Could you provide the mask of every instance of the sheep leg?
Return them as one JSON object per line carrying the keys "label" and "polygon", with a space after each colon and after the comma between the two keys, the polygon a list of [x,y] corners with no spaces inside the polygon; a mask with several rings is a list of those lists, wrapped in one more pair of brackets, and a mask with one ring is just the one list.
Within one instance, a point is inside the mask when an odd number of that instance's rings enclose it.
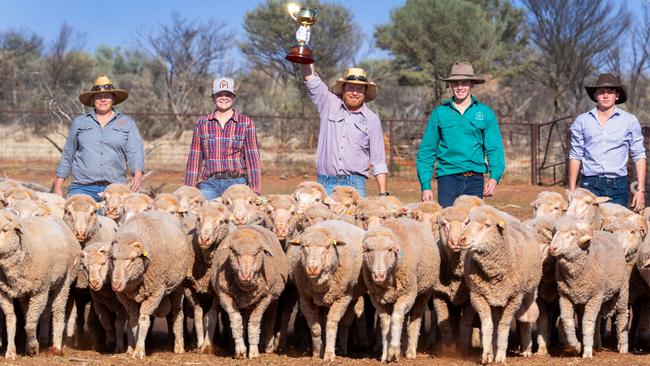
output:
{"label": "sheep leg", "polygon": [[548,345],[550,344],[549,319],[548,313],[549,311],[544,301],[538,298],[537,303],[539,310],[539,316],[536,323],[537,327],[537,340],[538,348],[536,354],[539,355],[548,355]]}
{"label": "sheep leg", "polygon": [[138,326],[139,304],[136,302],[121,294],[117,294],[117,297],[120,303],[124,306],[125,310],[128,315],[127,340],[128,342],[127,353],[132,354],[136,344],[135,345],[136,341],[135,337],[138,331]]}
{"label": "sheep leg", "polygon": [[335,361],[335,349],[338,327],[339,322],[347,310],[352,300],[352,296],[343,296],[332,303],[327,314],[326,327],[326,338],[325,351],[323,359],[329,361]]}
{"label": "sheep leg", "polygon": [[45,346],[49,341],[49,336],[51,324],[51,307],[48,312],[48,306],[41,315],[39,323],[38,337],[39,343]]}
{"label": "sheep leg", "polygon": [[381,334],[381,347],[382,345],[381,361],[382,363],[386,362],[387,357],[388,345],[388,339],[390,327],[390,322],[391,318],[388,312],[388,308],[383,305],[372,296],[370,297],[374,307],[375,307],[376,313],[379,319]]}
{"label": "sheep leg", "polygon": [[151,324],[151,320],[150,318],[159,305],[163,297],[163,291],[158,291],[160,292],[154,293],[143,301],[140,305],[139,315],[137,319],[137,325],[135,325],[132,317],[131,322],[132,328],[135,334],[135,329],[137,329],[137,335],[135,348],[133,352],[133,358],[143,359],[145,356],[145,341]]}
{"label": "sheep leg", "polygon": [[227,314],[230,322],[231,333],[235,344],[235,358],[246,358],[246,347],[243,336],[243,321],[241,313],[237,307],[232,297],[222,291],[219,295],[220,304]]}
{"label": "sheep leg", "polygon": [[568,346],[574,351],[580,354],[581,346],[576,336],[576,327],[574,318],[575,314],[575,310],[573,305],[567,297],[560,296],[559,301],[561,321],[564,332]]}
{"label": "sheep leg", "polygon": [[7,346],[5,356],[5,358],[15,360],[16,358],[16,350],[15,341],[16,325],[17,321],[14,308],[12,299],[8,298],[4,292],[0,291],[0,307],[5,315],[7,338]]}
{"label": "sheep leg", "polygon": [[[497,334],[497,346],[496,355],[494,361],[498,363],[505,363],[509,332],[512,320],[515,314],[522,304],[523,294],[512,297],[502,310],[501,317],[498,323]],[[528,343],[530,343],[530,324],[527,329],[528,331]],[[527,348],[531,346],[526,343]]]}
{"label": "sheep leg", "polygon": [[437,320],[437,325],[440,330],[443,346],[443,354],[446,349],[453,341],[453,329],[451,323],[449,311],[449,307],[447,303],[444,299],[440,298],[434,297],[433,302]]}
{"label": "sheep leg", "polygon": [[393,310],[391,316],[390,344],[388,350],[387,361],[394,361],[398,362],[400,358],[401,349],[400,345],[401,341],[402,329],[404,321],[405,315],[408,311],[410,311],[416,299],[417,293],[410,294],[410,293],[397,299],[393,306]]}
{"label": "sheep leg", "polygon": [[311,299],[308,298],[301,295],[299,300],[300,308],[307,323],[311,333],[312,341],[312,357],[316,358],[320,357],[322,343],[321,334],[321,328],[319,318],[319,310],[317,306],[312,303]]}
{"label": "sheep leg", "polygon": [[218,301],[216,297],[214,297],[210,308],[205,317],[204,325],[205,331],[204,341],[202,347],[200,348],[200,352],[205,353],[213,353],[213,347],[212,342],[217,327],[218,311]]}
{"label": "sheep leg", "polygon": [[[184,318],[183,307],[184,291],[182,285],[170,294],[171,318],[172,328],[174,335],[174,353],[184,353],[184,328],[183,324]],[[199,318],[202,324],[202,310],[201,313],[201,317]],[[200,302],[196,307],[201,308]],[[197,321],[195,317],[195,322]]]}
{"label": "sheep leg", "polygon": [[[48,297],[48,291],[42,291],[44,292],[34,294],[29,300],[25,316],[25,330],[27,337],[27,352],[31,355],[38,355],[39,351],[39,346],[36,334],[37,326],[41,314],[47,305]],[[53,347],[57,346],[57,339],[53,337],[54,338]],[[54,313],[54,305],[53,307],[53,314],[55,317],[54,322],[58,321]],[[64,318],[64,312],[60,315],[59,320]],[[60,351],[60,343],[58,343],[59,349]],[[54,329],[56,330],[56,323]]]}
{"label": "sheep leg", "polygon": [[[271,296],[266,296],[261,299],[251,312],[248,321],[248,325],[247,329],[248,333],[248,358],[251,359],[259,356],[260,330],[263,317],[272,300]],[[272,326],[271,329],[270,337],[272,333]]]}
{"label": "sheep leg", "polygon": [[408,342],[405,357],[408,359],[416,359],[417,348],[421,325],[423,316],[430,296],[428,295],[423,296],[418,296],[410,311],[410,316],[408,328]]}
{"label": "sheep leg", "polygon": [[[122,353],[125,351],[124,342],[124,333],[125,325],[128,319],[128,315],[124,309],[120,309],[117,313],[114,327],[115,331],[115,337],[116,341],[115,346],[114,353]],[[128,331],[132,339],[132,334],[130,330]]]}
{"label": "sheep leg", "polygon": [[111,315],[108,309],[102,304],[98,301],[93,300],[93,306],[95,311],[99,319],[101,325],[105,332],[106,337],[105,344],[105,350],[107,351],[114,347],[116,342],[116,333],[115,326],[111,318]]}
{"label": "sheep leg", "polygon": [[471,305],[471,303],[466,303],[463,307],[459,324],[458,349],[461,354],[469,353],[471,343],[472,333],[473,328],[472,327],[474,319],[476,313],[474,309]]}
{"label": "sheep leg", "polygon": [[478,314],[481,322],[482,363],[482,364],[492,363],[494,359],[493,350],[493,330],[492,312],[489,304],[486,299],[477,294],[471,293],[470,298],[473,307]]}
{"label": "sheep leg", "polygon": [[600,330],[595,327],[602,303],[602,297],[592,297],[585,305],[582,320],[583,342],[583,358],[592,358],[593,354],[594,332]]}
{"label": "sheep leg", "polygon": [[284,292],[281,296],[280,317],[279,329],[274,340],[276,349],[284,348],[286,344],[286,337],[287,337],[290,319],[294,308],[298,300],[298,294],[295,287],[287,285]]}
{"label": "sheep leg", "polygon": [[205,341],[204,325],[203,318],[203,308],[201,307],[200,300],[198,296],[194,290],[190,288],[185,288],[185,297],[193,311],[194,323],[194,329],[196,334],[197,340],[197,349],[202,349]]}
{"label": "sheep leg", "polygon": [[536,322],[539,317],[539,308],[535,300],[535,292],[524,295],[520,306],[516,313],[516,317],[519,324],[520,342],[520,347],[522,356],[529,357],[532,355],[532,323]]}
{"label": "sheep leg", "polygon": [[340,355],[347,355],[348,351],[348,342],[350,326],[353,323],[355,315],[354,310],[354,306],[350,305],[341,320],[339,322],[337,338],[338,345],[337,347]]}
{"label": "sheep leg", "polygon": [[628,296],[621,291],[618,298],[615,306],[616,316],[616,327],[618,344],[617,346],[619,353],[628,353],[628,328],[629,310],[627,305],[628,301]]}
{"label": "sheep leg", "polygon": [[269,305],[263,318],[263,338],[266,344],[265,347],[265,353],[271,353],[275,351],[275,346],[274,333],[278,302],[277,300],[273,300]]}

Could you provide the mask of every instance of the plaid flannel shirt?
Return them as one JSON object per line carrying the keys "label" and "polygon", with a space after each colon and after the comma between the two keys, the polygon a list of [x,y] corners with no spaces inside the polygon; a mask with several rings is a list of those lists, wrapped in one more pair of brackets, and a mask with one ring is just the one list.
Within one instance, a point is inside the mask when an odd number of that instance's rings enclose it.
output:
{"label": "plaid flannel shirt", "polygon": [[248,184],[256,193],[260,193],[261,180],[260,161],[256,131],[253,121],[250,117],[235,111],[233,115],[225,124],[223,128],[217,120],[214,112],[197,120],[194,131],[186,168],[185,179],[185,185],[196,186],[214,173],[229,172],[235,172],[246,176]]}

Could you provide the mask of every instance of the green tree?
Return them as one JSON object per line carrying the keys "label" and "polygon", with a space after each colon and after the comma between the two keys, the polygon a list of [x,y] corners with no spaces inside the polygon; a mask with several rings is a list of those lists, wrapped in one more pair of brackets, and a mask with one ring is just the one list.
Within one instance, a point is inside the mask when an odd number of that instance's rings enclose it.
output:
{"label": "green tree", "polygon": [[476,70],[481,73],[503,71],[521,59],[526,42],[522,12],[512,7],[509,1],[497,0],[408,0],[405,5],[392,11],[390,23],[377,27],[375,37],[378,47],[391,52],[394,57],[394,64],[400,75],[401,84],[430,85],[434,87],[434,98],[437,102],[442,96],[444,84],[437,80],[447,74],[455,61],[464,60],[471,61]]}
{"label": "green tree", "polygon": [[0,34],[0,99],[6,107],[18,109],[25,106],[24,103],[30,100],[26,97],[35,86],[33,81],[28,74],[37,70],[42,50],[42,38],[32,33],[25,31],[9,30]]}

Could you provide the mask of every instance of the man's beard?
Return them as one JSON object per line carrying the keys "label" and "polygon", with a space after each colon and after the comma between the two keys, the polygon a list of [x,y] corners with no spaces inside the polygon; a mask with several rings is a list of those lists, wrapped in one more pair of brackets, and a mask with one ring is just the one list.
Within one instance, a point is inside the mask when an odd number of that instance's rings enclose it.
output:
{"label": "man's beard", "polygon": [[355,110],[359,108],[363,103],[365,99],[364,97],[353,98],[344,94],[343,96],[343,100],[345,104],[348,109]]}

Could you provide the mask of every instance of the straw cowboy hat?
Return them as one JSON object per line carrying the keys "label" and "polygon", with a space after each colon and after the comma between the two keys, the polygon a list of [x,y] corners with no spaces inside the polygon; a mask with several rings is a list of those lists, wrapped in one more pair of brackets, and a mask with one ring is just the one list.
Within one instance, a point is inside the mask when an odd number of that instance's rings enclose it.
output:
{"label": "straw cowboy hat", "polygon": [[589,97],[592,101],[597,102],[595,97],[595,93],[596,89],[601,88],[608,88],[616,90],[619,94],[619,96],[615,102],[615,104],[620,104],[624,103],[627,99],[626,91],[624,85],[620,82],[619,78],[610,73],[605,73],[599,75],[596,81],[595,85],[585,86],[585,89]]}
{"label": "straw cowboy hat", "polygon": [[467,62],[457,62],[452,65],[450,75],[447,77],[440,80],[448,82],[457,81],[471,81],[475,84],[480,84],[485,83],[485,79],[474,75],[474,71],[471,63]]}
{"label": "straw cowboy hat", "polygon": [[128,98],[128,92],[120,89],[116,89],[113,85],[111,80],[106,76],[99,76],[95,81],[93,86],[90,91],[85,91],[80,94],[79,99],[81,103],[85,105],[90,107],[94,107],[93,102],[93,96],[100,93],[104,93],[108,92],[114,95],[114,100],[113,105],[120,104]]}
{"label": "straw cowboy hat", "polygon": [[365,94],[365,102],[369,102],[375,99],[378,93],[378,88],[376,84],[368,78],[366,72],[361,68],[348,68],[345,72],[342,78],[337,79],[331,88],[332,93],[340,96],[343,92],[343,84],[348,83],[362,85],[366,85],[367,87]]}

